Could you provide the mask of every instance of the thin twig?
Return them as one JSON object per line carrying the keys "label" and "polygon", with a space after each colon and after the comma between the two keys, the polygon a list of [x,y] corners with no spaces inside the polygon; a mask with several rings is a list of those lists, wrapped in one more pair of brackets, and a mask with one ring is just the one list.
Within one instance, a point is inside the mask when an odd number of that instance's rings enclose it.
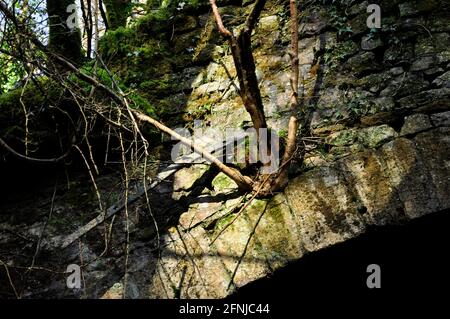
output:
{"label": "thin twig", "polygon": [[257,227],[259,224],[261,220],[267,209],[268,204],[266,204],[264,209],[261,213],[256,222],[254,227],[253,228],[251,233],[250,233],[243,251],[238,261],[230,279],[230,281],[227,287],[227,290],[229,290],[234,281],[235,276],[240,265],[247,251],[250,242],[252,238],[256,231]]}
{"label": "thin twig", "polygon": [[6,273],[7,276],[12,289],[13,289],[14,294],[17,299],[20,299],[20,297],[17,291],[10,275],[9,269],[7,264],[0,259],[0,264],[2,264],[4,266]]}

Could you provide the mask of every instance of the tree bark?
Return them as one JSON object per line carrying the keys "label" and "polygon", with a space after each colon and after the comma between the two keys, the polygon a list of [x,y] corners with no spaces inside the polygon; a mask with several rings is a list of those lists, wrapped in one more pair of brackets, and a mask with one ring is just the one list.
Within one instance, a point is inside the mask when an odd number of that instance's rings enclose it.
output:
{"label": "tree bark", "polygon": [[105,26],[105,31],[108,31],[109,27],[108,22],[107,15],[105,11],[103,1],[101,0],[99,0],[99,8],[102,19]]}
{"label": "tree bark", "polygon": [[91,7],[91,0],[86,0],[86,4],[85,5],[85,0],[80,0],[81,10],[84,23],[84,28],[86,33],[87,39],[87,47],[86,58],[90,58],[92,50],[92,28]]}
{"label": "tree bark", "polygon": [[233,59],[237,73],[240,88],[239,93],[246,109],[251,117],[253,125],[257,132],[261,129],[267,127],[262,100],[256,76],[256,69],[251,46],[251,34],[262,10],[265,4],[266,0],[258,0],[254,6],[252,11],[247,20],[245,28],[240,32],[237,39],[224,25],[215,0],[210,0],[210,4],[219,30],[228,40],[231,48]]}
{"label": "tree bark", "polygon": [[108,25],[108,28],[113,30],[121,27],[125,27],[127,20],[129,11],[129,7],[131,3],[131,0],[103,0],[106,8],[106,13]]}
{"label": "tree bark", "polygon": [[76,64],[80,63],[82,60],[81,36],[79,28],[69,28],[67,22],[72,12],[67,12],[68,5],[75,5],[75,0],[47,0],[47,11],[49,18],[49,47],[50,49]]}
{"label": "tree bark", "polygon": [[[265,0],[257,0],[252,10],[247,19],[244,27],[237,37],[224,26],[222,19],[215,0],[210,0],[210,4],[219,30],[228,40],[230,44],[240,86],[240,95],[246,109],[250,115],[255,129],[267,128],[263,105],[256,75],[255,68],[255,64],[251,47],[251,34],[257,22],[266,2]],[[268,178],[262,178],[261,193],[266,195],[276,191],[282,188],[287,184],[289,164],[296,151],[297,143],[298,120],[297,117],[299,101],[298,94],[299,76],[298,41],[297,0],[290,0],[291,30],[291,80],[290,78],[292,92],[290,102],[290,107],[291,113],[288,126],[288,134],[286,148],[282,158],[279,171]],[[266,154],[273,160],[272,154]],[[278,145],[274,145],[274,146],[278,152]],[[269,143],[260,139],[260,143],[262,142]]]}
{"label": "tree bark", "polygon": [[99,0],[94,0],[94,12],[93,31],[93,38],[94,42],[93,49],[95,53],[98,53],[99,33],[99,8]]}
{"label": "tree bark", "polygon": [[286,148],[282,158],[280,171],[273,185],[273,190],[274,190],[284,187],[288,181],[288,175],[289,163],[293,157],[297,146],[297,133],[299,128],[298,121],[299,95],[298,93],[299,81],[298,34],[298,27],[297,0],[290,0],[291,30],[291,50],[290,54],[291,58],[291,77],[290,81],[292,90],[290,102],[290,110],[291,114],[288,126],[288,134]]}

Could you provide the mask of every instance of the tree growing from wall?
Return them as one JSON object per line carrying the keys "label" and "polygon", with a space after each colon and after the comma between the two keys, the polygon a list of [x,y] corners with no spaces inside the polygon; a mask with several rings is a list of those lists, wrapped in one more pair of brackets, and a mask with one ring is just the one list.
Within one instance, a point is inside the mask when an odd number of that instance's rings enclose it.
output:
{"label": "tree growing from wall", "polygon": [[[247,111],[250,115],[254,126],[257,132],[263,129],[267,129],[267,124],[262,100],[256,74],[255,62],[252,51],[251,40],[253,30],[258,21],[267,0],[257,0],[252,10],[247,18],[243,28],[236,35],[224,25],[216,0],[210,0],[210,4],[220,33],[228,40],[231,50],[239,82],[239,94]],[[299,102],[298,95],[299,69],[298,54],[298,23],[297,4],[296,0],[290,0],[291,28],[291,50],[290,54],[292,63],[291,68],[291,99],[290,103],[291,113],[288,130],[288,135],[286,147],[281,163],[281,166],[278,172],[269,177],[263,176],[262,180],[257,181],[259,191],[264,194],[272,192],[284,187],[287,182],[287,177],[289,163],[293,156],[297,145],[296,140],[298,125],[297,115]],[[268,141],[262,141],[260,136],[260,143],[268,143]]]}
{"label": "tree growing from wall", "polygon": [[[48,47],[44,45],[33,34],[27,26],[20,24],[12,11],[4,2],[0,0],[0,10],[9,22],[15,27],[17,32],[27,37],[34,46],[45,54],[54,62],[71,73],[80,80],[92,86],[91,95],[93,91],[108,95],[118,105],[117,114],[118,120],[106,119],[108,124],[134,133],[136,142],[139,138],[146,145],[145,137],[140,133],[139,122],[149,123],[189,147],[209,161],[237,183],[241,190],[252,191],[260,196],[266,196],[283,188],[288,180],[288,169],[292,158],[294,157],[297,145],[299,102],[298,90],[299,80],[298,47],[298,23],[297,0],[289,1],[291,19],[290,24],[291,36],[291,97],[290,102],[291,114],[289,122],[287,139],[279,170],[274,173],[259,173],[254,176],[246,176],[238,169],[223,163],[203,147],[192,140],[182,136],[176,132],[150,116],[132,107],[132,103],[117,85],[106,85],[96,77],[79,68],[73,63],[78,57],[78,46],[75,47],[77,52],[66,52],[69,42],[75,40],[75,32],[71,33],[60,23],[66,15],[62,11],[62,7],[69,5],[73,1],[65,0],[60,2],[55,0],[48,0],[49,12],[54,14],[52,20],[55,24],[51,30],[51,41]],[[236,34],[229,30],[224,24],[218,7],[215,0],[210,0],[210,5],[219,31],[227,40],[230,45],[239,83],[239,94],[245,108],[250,115],[254,126],[257,132],[261,129],[267,129],[267,123],[255,70],[255,63],[252,50],[251,41],[252,34],[266,3],[266,0],[256,0],[246,20],[243,28]],[[126,21],[125,7],[129,1],[104,1],[109,15],[108,22],[111,29],[123,25]],[[57,40],[64,32],[73,36],[62,43],[56,48]],[[101,115],[102,111],[86,105],[85,109]],[[59,77],[53,74],[48,75],[60,81]],[[263,138],[260,134],[257,139],[264,143]],[[120,11],[120,17],[113,15]],[[62,83],[63,87],[68,87],[66,83]]]}

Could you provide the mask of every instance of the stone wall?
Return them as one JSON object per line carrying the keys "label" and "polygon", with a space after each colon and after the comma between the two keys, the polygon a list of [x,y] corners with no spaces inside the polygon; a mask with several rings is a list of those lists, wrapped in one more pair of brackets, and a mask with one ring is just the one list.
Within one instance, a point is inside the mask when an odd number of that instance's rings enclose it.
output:
{"label": "stone wall", "polygon": [[[372,1],[380,4],[382,11],[382,29],[369,29],[366,24],[368,1],[341,1],[342,5],[321,5],[321,1],[312,2],[306,7],[301,6],[300,35],[300,73],[302,84],[304,107],[310,113],[312,134],[324,142],[308,154],[306,166],[315,167],[369,147],[377,147],[381,143],[397,136],[405,117],[414,114],[429,114],[448,110],[449,89],[450,39],[447,13],[449,4],[445,1],[429,1],[426,6],[417,1]],[[157,63],[162,74],[152,71],[151,87],[135,84],[149,94],[164,121],[174,127],[191,126],[192,120],[202,120],[202,126],[223,129],[233,127],[248,128],[252,123],[237,93],[238,86],[230,49],[218,33],[211,15],[206,9],[204,14],[192,15],[181,11],[173,26],[173,34],[169,43],[171,58],[148,62]],[[266,116],[270,127],[285,137],[289,112],[290,85],[289,31],[289,16],[286,2],[273,0],[268,3],[253,37],[254,52]],[[223,1],[226,5],[221,7],[226,24],[232,29],[238,29],[252,1],[245,1],[242,7],[239,1]]]}
{"label": "stone wall", "polygon": [[[382,29],[370,30],[366,26],[368,0],[327,1],[333,5],[318,1],[309,1],[306,7],[300,1],[300,66],[304,108],[310,116],[310,136],[305,136],[298,142],[307,149],[306,162],[293,164],[290,182],[286,189],[269,199],[254,199],[238,191],[235,183],[213,167],[204,164],[191,165],[180,170],[150,193],[151,217],[146,206],[138,203],[129,209],[129,216],[117,215],[115,222],[97,228],[65,250],[50,250],[41,261],[43,266],[62,267],[61,272],[35,276],[23,297],[186,298],[218,298],[227,296],[248,283],[262,278],[307,254],[356,237],[373,227],[404,223],[427,214],[450,209],[450,97],[450,33],[448,1],[374,1],[382,7]],[[108,33],[101,44],[105,61],[128,87],[132,87],[152,105],[163,122],[171,126],[192,128],[192,120],[199,120],[201,128],[247,128],[252,124],[236,92],[237,83],[229,47],[218,34],[207,4],[197,9],[184,8],[165,24],[146,15],[133,27]],[[2,209],[11,213],[0,215],[0,243],[15,256],[24,256],[24,248],[35,254],[33,238],[39,241],[44,227],[49,237],[63,238],[98,215],[95,197],[84,179],[69,192],[55,199],[54,217],[46,228],[47,206],[32,198]],[[289,25],[288,2],[283,0],[269,0],[253,37],[253,44],[258,76],[268,123],[281,137],[285,136],[290,92]],[[225,22],[231,29],[239,28],[254,1],[219,1]],[[84,289],[67,290],[65,271],[66,264],[84,262]],[[107,190],[108,205],[115,205],[122,188],[112,187],[121,178],[107,175],[97,180],[100,190]],[[104,255],[104,234],[110,226],[112,232],[108,253]],[[170,151],[161,146],[153,151],[162,154]],[[155,228],[153,216],[158,223],[160,238]],[[10,261],[17,265],[30,263],[26,261]],[[49,193],[55,192],[51,182]]]}
{"label": "stone wall", "polygon": [[[305,141],[309,150],[302,173],[291,181],[286,189],[269,200],[254,200],[241,212],[234,207],[249,199],[236,192],[236,185],[222,174],[216,176],[208,187],[195,192],[194,180],[208,172],[208,166],[198,165],[183,169],[175,175],[173,198],[196,196],[174,226],[163,237],[163,248],[159,259],[148,255],[155,270],[151,272],[142,261],[142,254],[138,250],[130,256],[130,264],[143,265],[132,268],[127,276],[128,288],[134,296],[157,298],[175,298],[224,297],[247,283],[263,277],[303,255],[352,238],[366,231],[366,227],[400,223],[431,213],[450,208],[448,192],[450,188],[450,102],[450,28],[448,22],[449,3],[445,1],[372,1],[382,7],[382,29],[372,30],[366,27],[368,1],[349,1],[352,5],[331,6],[313,5],[301,7],[300,40],[300,64],[305,106],[311,113],[311,130],[316,142]],[[191,49],[198,56],[209,50],[210,60],[203,60],[203,65],[189,65],[173,77],[181,84],[179,92],[167,97],[174,106],[174,114],[181,114],[184,119],[202,119],[205,126],[220,128],[250,126],[250,119],[237,95],[233,64],[229,50],[209,24],[210,18],[206,13],[198,17],[185,18],[203,29],[200,41],[190,41],[190,36],[199,32],[194,28],[176,34],[174,42],[180,52],[187,49],[183,44],[194,43]],[[279,132],[286,128],[289,94],[288,17],[285,4],[281,1],[269,1],[254,36],[254,53],[268,124]],[[230,5],[222,9],[229,23],[237,29],[247,8]]]}

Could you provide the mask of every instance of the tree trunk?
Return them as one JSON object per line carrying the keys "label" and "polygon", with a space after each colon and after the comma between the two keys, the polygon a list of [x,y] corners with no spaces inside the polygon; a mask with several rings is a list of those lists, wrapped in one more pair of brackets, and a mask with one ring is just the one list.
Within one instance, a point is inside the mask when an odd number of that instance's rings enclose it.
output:
{"label": "tree trunk", "polygon": [[103,1],[101,0],[99,0],[99,8],[102,19],[105,27],[105,31],[108,31],[109,28],[108,23],[107,15],[105,11]]}
{"label": "tree trunk", "polygon": [[84,30],[83,35],[84,37],[84,32],[86,32],[87,42],[87,47],[86,58],[90,58],[92,50],[92,28],[91,7],[91,0],[81,0],[80,2],[81,6],[81,10],[84,24]]}
{"label": "tree trunk", "polygon": [[112,30],[116,29],[120,27],[125,27],[126,25],[128,15],[129,11],[129,7],[131,3],[131,0],[103,0],[104,5],[105,3],[106,10],[107,22],[108,28]]}
{"label": "tree trunk", "polygon": [[50,49],[76,64],[80,63],[82,59],[81,36],[80,31],[78,27],[70,28],[67,22],[74,12],[68,10],[68,6],[75,5],[75,0],[47,0],[47,11],[49,18],[49,47]]}
{"label": "tree trunk", "polygon": [[219,32],[223,34],[229,41],[240,87],[239,93],[243,101],[245,108],[250,115],[254,126],[257,132],[262,128],[267,128],[263,105],[257,80],[255,68],[255,64],[251,47],[251,34],[261,12],[265,4],[266,0],[258,0],[248,18],[246,22],[246,26],[239,34],[237,38],[227,29],[224,26],[215,0],[209,0],[218,26]]}
{"label": "tree trunk", "polygon": [[288,135],[286,147],[281,163],[281,167],[278,175],[272,187],[273,191],[284,187],[288,181],[288,175],[289,163],[295,154],[297,143],[297,135],[299,127],[298,120],[299,96],[298,92],[299,82],[298,34],[297,5],[297,0],[290,0],[291,30],[291,50],[290,54],[291,58],[291,77],[290,81],[292,93],[291,91],[290,109],[291,113],[288,128]]}
{"label": "tree trunk", "polygon": [[99,37],[99,13],[100,15],[99,8],[99,2],[98,0],[94,0],[94,12],[93,31],[93,38],[94,42],[93,47],[94,52],[97,53],[98,49]]}
{"label": "tree trunk", "polygon": [[[224,26],[215,0],[209,0],[220,33],[224,35],[229,41],[240,86],[240,95],[247,111],[250,115],[255,129],[259,132],[259,129],[266,129],[267,125],[262,101],[255,70],[255,64],[251,44],[251,35],[264,7],[266,0],[257,0],[251,12],[247,18],[245,25],[237,37]],[[298,124],[297,116],[299,100],[298,95],[299,75],[298,42],[297,0],[290,0],[291,26],[291,86],[292,92],[290,104],[291,114],[289,122],[288,135],[286,149],[283,155],[280,168],[277,172],[267,176],[262,175],[260,179],[253,184],[254,188],[258,189],[261,195],[265,196],[282,188],[287,184],[289,164],[295,153],[296,147]],[[268,146],[268,154],[264,154],[273,161],[275,157],[270,153],[271,148],[274,152],[279,152],[279,145],[270,145],[270,138],[266,141],[262,140],[262,136],[258,135],[260,146],[264,143]],[[271,166],[272,162],[267,162],[265,166]],[[266,135],[270,137],[270,133]]]}

